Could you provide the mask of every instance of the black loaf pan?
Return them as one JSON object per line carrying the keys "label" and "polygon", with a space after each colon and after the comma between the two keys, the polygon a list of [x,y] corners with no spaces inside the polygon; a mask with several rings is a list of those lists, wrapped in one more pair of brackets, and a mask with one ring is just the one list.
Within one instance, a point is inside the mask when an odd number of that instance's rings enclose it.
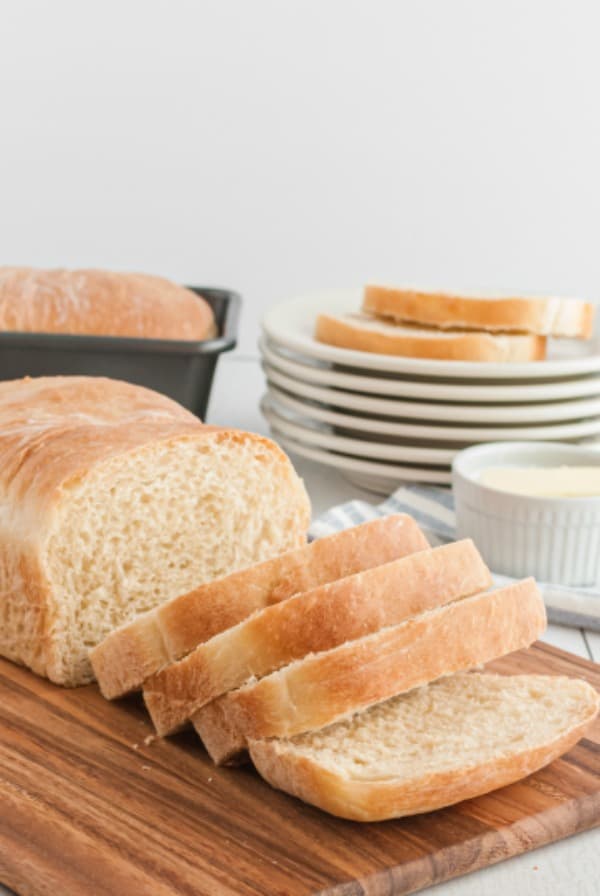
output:
{"label": "black loaf pan", "polygon": [[26,376],[81,375],[110,377],[142,385],[171,397],[203,419],[205,415],[216,365],[220,353],[234,349],[236,343],[238,319],[241,301],[237,293],[223,289],[196,287],[188,288],[205,299],[213,309],[219,336],[203,341],[192,341],[82,335],[15,332],[0,332],[0,380],[17,379]]}

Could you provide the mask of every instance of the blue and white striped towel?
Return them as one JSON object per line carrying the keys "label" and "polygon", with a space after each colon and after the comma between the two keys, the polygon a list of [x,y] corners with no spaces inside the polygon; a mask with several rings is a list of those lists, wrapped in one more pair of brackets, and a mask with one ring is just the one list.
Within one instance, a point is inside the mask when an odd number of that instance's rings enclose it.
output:
{"label": "blue and white striped towel", "polygon": [[[432,486],[406,486],[398,489],[387,499],[377,506],[361,500],[350,501],[329,510],[313,521],[309,531],[310,538],[319,538],[372,519],[400,512],[408,513],[419,523],[433,547],[455,539],[455,521],[453,497],[449,490]],[[538,583],[545,601],[549,620],[561,624],[592,629],[600,632],[600,587],[575,589],[549,583]],[[514,581],[507,577],[493,574],[494,583],[499,586]]]}

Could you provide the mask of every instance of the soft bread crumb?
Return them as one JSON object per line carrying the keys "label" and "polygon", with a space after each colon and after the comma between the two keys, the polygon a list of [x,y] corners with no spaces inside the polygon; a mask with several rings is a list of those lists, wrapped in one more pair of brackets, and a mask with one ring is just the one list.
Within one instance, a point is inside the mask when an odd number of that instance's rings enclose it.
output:
{"label": "soft bread crumb", "polygon": [[217,438],[184,439],[156,444],[110,459],[74,483],[61,501],[60,514],[45,553],[45,565],[58,615],[51,637],[61,643],[60,668],[54,671],[55,680],[77,684],[93,679],[87,652],[111,631],[153,607],[204,582],[297,546],[307,505],[300,502],[297,481],[286,458],[268,445],[232,432]]}
{"label": "soft bread crumb", "polygon": [[460,673],[394,698],[319,731],[280,741],[282,751],[311,759],[321,767],[351,779],[369,780],[388,779],[414,779],[428,774],[462,769],[483,764],[505,753],[513,753],[533,748],[557,737],[562,730],[567,731],[589,706],[593,691],[586,682],[570,678],[526,675],[508,677],[488,674]]}

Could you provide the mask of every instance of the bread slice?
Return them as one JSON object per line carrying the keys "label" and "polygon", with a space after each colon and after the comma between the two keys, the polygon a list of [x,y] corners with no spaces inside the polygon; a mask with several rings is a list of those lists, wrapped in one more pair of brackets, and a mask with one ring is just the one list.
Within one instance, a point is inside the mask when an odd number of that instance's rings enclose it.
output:
{"label": "bread slice", "polygon": [[446,292],[367,285],[364,291],[362,310],[380,317],[444,329],[465,329],[536,334],[542,336],[549,336],[587,339],[592,336],[595,311],[595,304],[580,299],[551,297],[535,297],[466,295]]}
{"label": "bread slice", "polygon": [[543,360],[546,355],[546,340],[545,336],[527,335],[497,334],[481,332],[447,331],[404,326],[356,313],[349,313],[341,316],[320,314],[316,321],[315,337],[318,341],[339,347],[387,355],[408,356],[431,359],[489,362],[525,362]]}
{"label": "bread slice", "polygon": [[350,714],[443,676],[466,670],[529,645],[543,632],[546,623],[544,604],[534,580],[528,579],[489,593],[468,597],[328,651],[311,655],[244,687],[224,695],[195,714],[192,721],[214,760],[219,764],[232,760],[248,741],[272,737],[289,737],[326,726]]}
{"label": "bread slice", "polygon": [[396,514],[388,517],[376,519],[316,541],[202,585],[161,605],[108,635],[91,653],[92,666],[104,696],[111,699],[142,686],[144,681],[172,661],[180,659],[204,641],[238,623],[255,611],[299,593],[427,548],[429,543],[415,521],[406,514]]}
{"label": "bread slice", "polygon": [[380,630],[427,610],[484,590],[491,584],[490,573],[472,542],[465,540],[417,553],[304,592],[256,613],[246,620],[203,643],[181,661],[170,664],[145,682],[144,698],[156,729],[162,735],[170,733],[190,719],[196,710],[223,694],[239,687],[252,678],[259,678],[311,653],[321,652]]}
{"label": "bread slice", "polygon": [[376,821],[435,810],[509,784],[540,769],[570,749],[581,738],[598,713],[598,693],[583,680],[535,675],[506,676],[469,673],[454,675],[392,699],[327,728],[288,740],[250,741],[250,755],[261,775],[273,786],[340,817],[360,821]]}
{"label": "bread slice", "polygon": [[146,274],[118,273],[100,270],[49,270],[19,267],[0,267],[0,330],[163,339],[190,340],[205,340],[218,334],[210,304],[190,290],[161,277]]}
{"label": "bread slice", "polygon": [[203,744],[208,754],[215,764],[219,766],[227,765],[234,766],[245,764],[249,758],[247,750],[247,740],[238,728],[229,711],[229,701],[227,695],[212,701],[197,711],[191,718],[192,725]]}
{"label": "bread slice", "polygon": [[0,654],[64,685],[78,685],[93,679],[88,650],[119,625],[198,584],[300,544],[305,540],[310,508],[304,487],[285,454],[271,441],[252,434],[202,425],[193,415],[166,397],[134,385],[100,378],[60,377],[0,382]]}

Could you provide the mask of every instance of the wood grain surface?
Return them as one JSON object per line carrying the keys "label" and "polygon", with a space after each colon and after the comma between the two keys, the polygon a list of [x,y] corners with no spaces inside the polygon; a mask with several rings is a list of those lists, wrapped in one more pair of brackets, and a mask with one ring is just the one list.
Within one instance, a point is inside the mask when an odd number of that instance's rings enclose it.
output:
{"label": "wood grain surface", "polygon": [[[303,896],[310,893],[334,896],[386,896],[409,893],[591,827],[600,823],[600,724],[565,757],[522,782],[451,808],[409,819],[367,825],[338,820],[267,787],[251,768],[215,769],[192,733],[146,743],[152,727],[138,698],[107,704],[94,686],[68,691],[57,687],[6,661],[0,661],[0,880],[24,896],[264,896]],[[584,677],[600,690],[600,666],[545,645],[538,645],[490,665],[495,671],[564,674]]]}

